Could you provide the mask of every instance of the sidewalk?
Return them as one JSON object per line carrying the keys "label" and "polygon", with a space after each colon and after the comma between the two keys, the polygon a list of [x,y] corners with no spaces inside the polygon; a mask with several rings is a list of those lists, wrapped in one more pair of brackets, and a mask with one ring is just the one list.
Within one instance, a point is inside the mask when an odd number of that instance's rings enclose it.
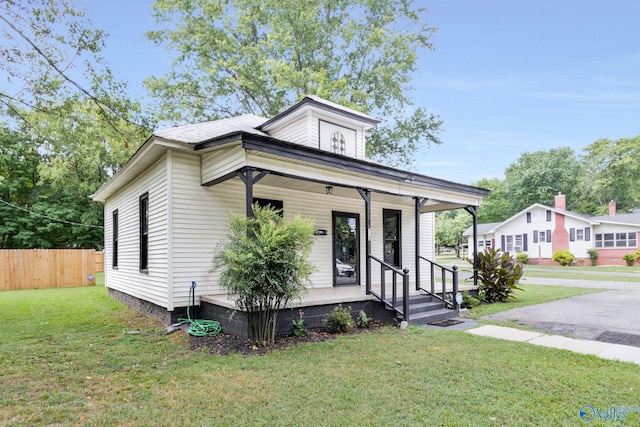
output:
{"label": "sidewalk", "polygon": [[468,332],[475,335],[522,342],[549,347],[568,350],[578,353],[595,355],[606,359],[630,362],[640,365],[640,348],[631,346],[571,338],[559,335],[552,335],[512,328],[490,325],[484,325],[476,328],[467,329]]}

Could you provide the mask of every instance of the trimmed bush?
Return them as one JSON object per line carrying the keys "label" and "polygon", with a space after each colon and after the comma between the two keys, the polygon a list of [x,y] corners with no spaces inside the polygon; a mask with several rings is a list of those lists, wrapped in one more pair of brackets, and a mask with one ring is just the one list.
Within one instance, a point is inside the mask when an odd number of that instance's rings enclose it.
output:
{"label": "trimmed bush", "polygon": [[594,248],[591,248],[587,250],[588,255],[590,259],[590,265],[592,266],[596,266],[599,255],[598,251]]}
{"label": "trimmed bush", "polygon": [[518,253],[516,256],[517,261],[521,263],[522,264],[527,264],[529,260],[529,257],[527,253]]}
{"label": "trimmed bush", "polygon": [[340,304],[333,309],[329,314],[326,320],[326,328],[329,333],[342,333],[347,331],[353,328],[354,324],[353,320],[350,313],[351,307],[345,308]]}
{"label": "trimmed bush", "polygon": [[626,254],[622,257],[625,262],[627,266],[633,266],[638,260],[638,256],[634,253],[628,253],[630,254]]}
{"label": "trimmed bush", "polygon": [[574,256],[570,251],[563,249],[557,251],[553,253],[552,257],[553,261],[558,263],[562,266],[566,266],[571,264],[574,260]]}

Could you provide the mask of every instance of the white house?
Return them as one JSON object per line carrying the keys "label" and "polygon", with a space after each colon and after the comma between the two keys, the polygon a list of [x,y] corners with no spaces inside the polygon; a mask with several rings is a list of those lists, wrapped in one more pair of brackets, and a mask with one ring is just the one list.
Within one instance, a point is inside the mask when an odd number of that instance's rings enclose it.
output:
{"label": "white house", "polygon": [[[188,304],[191,284],[196,281],[195,305],[221,306],[226,313],[232,309],[215,273],[209,273],[216,243],[225,237],[225,228],[230,212],[252,214],[252,203],[270,204],[282,209],[285,219],[296,214],[314,219],[317,228],[312,254],[317,270],[312,276],[313,290],[302,304],[313,305],[323,298],[330,303],[387,300],[395,276],[401,285],[406,278],[413,290],[420,285],[420,265],[434,254],[434,211],[463,208],[473,214],[488,190],[438,179],[373,163],[365,158],[366,132],[378,123],[377,119],[314,96],[308,96],[285,111],[270,119],[249,115],[173,128],[153,133],[125,165],[91,197],[104,203],[105,233],[105,281],[111,295],[168,323],[183,315]],[[341,227],[348,227],[350,234],[335,232]],[[222,316],[221,310],[210,315]]]}
{"label": "white house", "polygon": [[[490,246],[514,253],[526,253],[529,257],[530,263],[545,264],[553,264],[552,254],[561,249],[568,249],[574,256],[577,263],[589,264],[590,260],[588,250],[593,248],[598,251],[598,265],[624,265],[623,255],[634,252],[638,249],[638,240],[640,236],[640,212],[628,214],[617,214],[615,201],[609,203],[609,216],[588,216],[566,210],[566,195],[555,195],[554,208],[537,203],[532,205],[503,222],[478,225],[478,251],[482,251],[485,247]],[[471,227],[463,233],[469,237],[469,249],[473,252],[473,233]]]}

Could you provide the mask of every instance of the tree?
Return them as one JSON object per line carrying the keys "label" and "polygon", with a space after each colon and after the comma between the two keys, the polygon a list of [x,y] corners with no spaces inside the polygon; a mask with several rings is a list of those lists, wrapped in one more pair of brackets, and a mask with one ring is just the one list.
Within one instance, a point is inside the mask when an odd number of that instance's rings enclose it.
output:
{"label": "tree", "polygon": [[39,179],[38,169],[40,162],[37,143],[28,137],[6,128],[0,128],[0,248],[31,248],[34,242],[37,246],[38,241],[34,235],[37,218],[24,213],[33,207],[36,195],[36,186]]}
{"label": "tree", "polygon": [[510,211],[508,198],[505,193],[504,188],[504,181],[502,181],[497,178],[483,178],[472,185],[485,188],[491,191],[488,197],[482,201],[478,210],[478,222],[483,224],[503,221],[507,219]]}
{"label": "tree", "polygon": [[[101,113],[99,108],[92,102],[69,98],[64,105],[75,112],[78,121],[52,120],[48,114],[36,112],[27,113],[26,117],[46,133],[47,139],[40,149],[46,154],[39,167],[39,192],[35,209],[44,215],[62,221],[51,221],[47,223],[50,247],[68,247],[101,248],[103,244],[103,206],[89,198],[112,174],[118,170],[135,151],[137,145],[129,142],[129,138],[123,138],[122,131],[141,142],[147,134],[144,129],[123,120],[117,120],[115,128],[108,123],[100,119]],[[128,107],[135,112],[138,106],[132,105]]]}
{"label": "tree", "polygon": [[[128,98],[125,84],[117,80],[100,54],[107,37],[103,30],[92,28],[89,18],[71,0],[62,2],[47,0],[8,0],[0,4],[0,27],[4,42],[0,50],[0,70],[7,76],[8,86],[0,90],[0,114],[17,135],[28,142],[39,155],[29,198],[14,204],[12,208],[29,212],[25,217],[28,221],[13,221],[11,241],[4,241],[12,247],[40,247],[45,248],[90,247],[100,248],[103,243],[102,228],[102,206],[89,200],[89,196],[114,172],[125,162],[149,133],[150,122],[142,112],[139,105]],[[0,162],[11,162],[12,158],[2,158]]]}
{"label": "tree", "polygon": [[507,167],[503,186],[504,195],[508,206],[505,219],[535,203],[553,206],[555,194],[561,193],[567,196],[568,204],[567,209],[581,212],[579,202],[585,195],[583,189],[579,184],[583,182],[584,168],[571,147],[561,147],[559,148],[522,154],[516,162]]}
{"label": "tree", "polygon": [[438,212],[436,215],[436,246],[441,247],[443,246],[456,248],[456,256],[460,257],[460,247],[462,243],[462,233],[472,225],[473,220],[471,215],[465,211],[460,209],[448,211]]}
{"label": "tree", "polygon": [[369,138],[368,154],[371,158],[384,159],[389,163],[412,163],[416,149],[440,143],[436,135],[441,123],[436,116],[419,107],[414,109],[409,97],[412,74],[415,70],[418,51],[432,48],[429,39],[434,30],[426,24],[426,9],[414,9],[411,0],[321,0],[316,2],[285,0],[211,2],[207,0],[155,0],[156,23],[164,28],[147,33],[156,44],[165,44],[175,55],[172,67],[164,77],[147,78],[146,85],[158,100],[163,119],[178,121],[208,120],[245,113],[251,113],[270,117],[282,111],[305,95],[313,94],[366,113],[386,119]]}
{"label": "tree", "polygon": [[633,138],[624,138],[616,140],[600,139],[591,144],[584,149],[584,158],[589,178],[589,188],[591,197],[596,200],[601,208],[599,213],[606,214],[608,202],[612,200],[616,201],[617,209],[622,212],[627,211],[640,206],[640,156],[640,135]]}
{"label": "tree", "polygon": [[231,214],[228,239],[218,246],[213,262],[212,271],[221,271],[220,283],[235,299],[237,307],[246,313],[249,325],[250,339],[257,345],[265,346],[274,343],[280,309],[284,308],[291,299],[299,298],[310,284],[309,277],[315,268],[308,259],[313,242],[313,221],[303,219],[298,215],[290,222],[282,219],[278,210],[268,207],[262,208],[257,204],[253,204],[254,218]]}
{"label": "tree", "polygon": [[90,21],[81,9],[73,4],[72,0],[61,2],[46,0],[6,0],[0,4],[0,27],[4,41],[0,50],[0,70],[6,74],[9,85],[7,90],[0,90],[0,104],[8,123],[21,123],[41,137],[46,134],[27,118],[25,112],[36,112],[47,115],[54,120],[63,118],[67,121],[78,121],[83,119],[75,115],[75,110],[69,109],[66,100],[74,97],[82,102],[90,102],[95,106],[99,119],[125,137],[129,136],[127,132],[131,127],[121,127],[123,122],[148,128],[149,122],[141,116],[133,117],[127,103],[126,85],[115,78],[100,54],[107,36],[102,30],[93,28]]}

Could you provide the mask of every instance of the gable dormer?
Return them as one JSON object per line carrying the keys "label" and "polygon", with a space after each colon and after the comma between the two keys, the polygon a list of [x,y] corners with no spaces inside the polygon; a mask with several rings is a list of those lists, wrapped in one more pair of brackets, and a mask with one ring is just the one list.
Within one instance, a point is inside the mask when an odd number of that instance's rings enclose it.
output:
{"label": "gable dormer", "polygon": [[307,96],[299,102],[261,125],[258,129],[275,138],[358,159],[365,159],[365,135],[366,131],[376,126],[380,121],[362,113],[331,102],[315,96]]}

